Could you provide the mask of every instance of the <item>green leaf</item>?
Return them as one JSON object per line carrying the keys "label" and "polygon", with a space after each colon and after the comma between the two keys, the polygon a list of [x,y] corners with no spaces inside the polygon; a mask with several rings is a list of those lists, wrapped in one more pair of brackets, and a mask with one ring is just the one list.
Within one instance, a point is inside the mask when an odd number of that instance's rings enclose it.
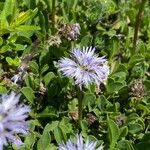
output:
{"label": "green leaf", "polygon": [[38,118],[43,118],[54,117],[58,117],[58,115],[54,113],[48,112],[40,112],[42,113],[37,113],[39,114],[35,116]]}
{"label": "green leaf", "polygon": [[138,118],[139,120],[139,115],[137,113],[133,113],[129,115],[128,114],[126,121],[127,125],[129,122],[129,124],[133,123],[134,124],[135,123]]}
{"label": "green leaf", "polygon": [[5,3],[4,7],[3,12],[5,14],[5,18],[6,17],[10,15],[13,15],[14,14],[14,10],[16,5],[16,0],[6,0]]}
{"label": "green leaf", "polygon": [[108,132],[109,130],[108,134],[109,132],[110,146],[110,150],[112,150],[115,146],[117,142],[118,138],[119,140],[120,131],[118,125],[112,120],[108,118],[107,122],[108,124]]}
{"label": "green leaf", "polygon": [[37,144],[37,149],[39,150],[43,150],[43,145],[45,148],[48,147],[50,145],[51,137],[49,131],[49,124],[47,124],[44,129],[43,133]]}
{"label": "green leaf", "polygon": [[136,107],[137,110],[143,110],[144,111],[143,115],[148,114],[150,114],[150,110],[148,106],[142,104],[138,104]]}
{"label": "green leaf", "polygon": [[25,83],[27,87],[34,87],[34,79],[32,75],[27,74],[27,76],[26,74],[24,81],[25,79]]}
{"label": "green leaf", "polygon": [[65,117],[64,117],[59,124],[59,126],[63,132],[63,133],[65,140],[67,139],[66,134],[73,132],[72,128],[72,124],[70,123],[70,119]]}
{"label": "green leaf", "polygon": [[32,61],[28,63],[30,64],[29,65],[33,73],[37,75],[39,74],[39,68],[38,64],[34,61]]}
{"label": "green leaf", "polygon": [[14,50],[19,51],[21,51],[25,50],[26,46],[26,45],[19,44],[15,44]]}
{"label": "green leaf", "polygon": [[138,123],[133,123],[135,124],[130,124],[128,127],[130,133],[133,134],[139,133],[144,130],[143,129],[142,125]]}
{"label": "green leaf", "polygon": [[11,22],[13,23],[9,25],[12,27],[16,27],[24,23],[35,16],[38,10],[37,8],[33,10],[30,9],[25,12],[21,12],[14,22]]}
{"label": "green leaf", "polygon": [[40,10],[39,15],[40,21],[39,21],[41,29],[42,34],[45,35],[46,35],[46,32],[45,19],[44,15]]}
{"label": "green leaf", "polygon": [[48,145],[43,149],[46,150],[57,150],[57,148],[58,147],[54,146],[54,144],[50,144]]}
{"label": "green leaf", "polygon": [[134,54],[136,55],[133,55],[130,59],[128,63],[128,67],[131,68],[136,64],[140,62],[144,61],[144,56],[139,54]]}
{"label": "green leaf", "polygon": [[86,132],[85,133],[88,131],[88,125],[87,121],[83,120],[81,122],[81,126],[82,132]]}
{"label": "green leaf", "polygon": [[15,66],[18,67],[21,63],[21,62],[20,58],[16,57],[13,59],[9,57],[6,57],[6,58],[7,63],[11,66]]}
{"label": "green leaf", "polygon": [[[29,123],[29,127],[32,132],[35,128],[36,127],[42,127],[42,126],[38,120],[36,119],[32,120],[30,120]],[[31,112],[31,117],[33,115]]]}
{"label": "green leaf", "polygon": [[[9,25],[8,21],[10,21],[15,17],[16,7],[16,0],[6,0],[4,4],[4,7],[2,13],[1,11],[0,20],[0,28],[3,29],[8,27]],[[7,21],[8,16],[9,18]]]}
{"label": "green leaf", "polygon": [[43,66],[40,72],[41,75],[46,72],[49,68],[49,65],[47,64]]}
{"label": "green leaf", "polygon": [[3,94],[7,92],[7,91],[6,87],[0,85],[0,94]]}
{"label": "green leaf", "polygon": [[81,39],[80,45],[82,46],[89,45],[90,45],[92,40],[92,36],[89,34],[85,36]]}
{"label": "green leaf", "polygon": [[110,60],[119,52],[118,49],[119,45],[120,47],[118,40],[115,40],[115,38],[112,42],[112,46],[110,50],[109,58]]}
{"label": "green leaf", "polygon": [[78,100],[79,99],[75,98],[68,103],[68,108],[70,112],[76,111],[77,110]]}
{"label": "green leaf", "polygon": [[99,98],[97,100],[97,104],[99,108],[101,111],[105,110],[105,106],[106,106],[108,102],[104,95],[103,95],[99,96]]}
{"label": "green leaf", "polygon": [[4,53],[10,50],[10,47],[7,45],[3,46],[0,50],[0,53]]}
{"label": "green leaf", "polygon": [[44,77],[43,79],[46,87],[47,85],[48,87],[48,85],[50,82],[55,76],[56,75],[52,72],[48,72]]}
{"label": "green leaf", "polygon": [[123,82],[114,81],[112,78],[109,78],[107,84],[106,88],[108,93],[110,94],[114,93],[118,93],[119,90],[125,86]]}
{"label": "green leaf", "polygon": [[34,97],[35,99],[34,92],[30,87],[23,87],[21,90],[21,91],[23,94],[27,99],[30,103],[33,103]]}
{"label": "green leaf", "polygon": [[144,82],[145,88],[146,86],[146,91],[150,91],[150,81],[149,80],[145,80]]}
{"label": "green leaf", "polygon": [[86,105],[91,104],[91,105],[95,103],[96,98],[95,94],[91,93],[85,93],[83,99],[84,105]]}
{"label": "green leaf", "polygon": [[40,27],[32,25],[20,25],[20,26],[13,28],[18,31],[25,32],[33,31],[40,30]]}
{"label": "green leaf", "polygon": [[48,8],[49,11],[52,11],[52,5],[53,1],[45,0],[44,0],[45,4]]}
{"label": "green leaf", "polygon": [[64,142],[64,137],[62,129],[58,126],[58,128],[57,126],[54,130],[54,134],[55,140],[56,140],[58,144],[62,142],[63,140]]}
{"label": "green leaf", "polygon": [[17,33],[14,33],[10,34],[10,35],[8,39],[10,43],[15,43],[17,39],[18,36]]}
{"label": "green leaf", "polygon": [[145,120],[143,118],[139,118],[137,121],[137,123],[141,125],[144,131],[145,127]]}
{"label": "green leaf", "polygon": [[33,133],[31,133],[27,135],[25,139],[25,144],[28,149],[33,149],[33,147],[35,143],[36,139],[36,135]]}
{"label": "green leaf", "polygon": [[135,148],[136,146],[136,150],[149,150],[150,148],[150,133],[146,133],[141,141],[142,142],[140,142],[137,144],[136,144]]}
{"label": "green leaf", "polygon": [[126,126],[122,127],[120,129],[120,134],[119,139],[123,138],[124,137],[128,134],[128,127]]}
{"label": "green leaf", "polygon": [[3,42],[3,38],[0,37],[0,46],[2,46]]}
{"label": "green leaf", "polygon": [[124,140],[122,140],[118,142],[116,147],[120,149],[118,150],[135,150],[132,145],[130,141]]}
{"label": "green leaf", "polygon": [[125,81],[126,77],[126,72],[120,71],[121,72],[117,72],[111,75],[111,78],[115,80],[116,81],[120,82]]}
{"label": "green leaf", "polygon": [[58,126],[59,122],[60,121],[54,121],[50,124],[47,124],[46,126],[46,130],[50,132],[51,131],[52,131]]}

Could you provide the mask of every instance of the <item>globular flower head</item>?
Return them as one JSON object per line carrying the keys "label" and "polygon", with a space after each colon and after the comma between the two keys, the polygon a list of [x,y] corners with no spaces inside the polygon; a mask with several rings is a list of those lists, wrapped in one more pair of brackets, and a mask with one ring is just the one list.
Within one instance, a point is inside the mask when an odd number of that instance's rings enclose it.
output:
{"label": "globular flower head", "polygon": [[96,146],[97,142],[91,142],[88,140],[84,143],[83,139],[81,134],[76,136],[76,140],[75,141],[71,141],[70,139],[65,143],[67,144],[62,143],[64,144],[60,144],[58,149],[61,150],[103,150],[103,145],[99,146],[101,147],[96,148]]}
{"label": "globular flower head", "polygon": [[72,50],[71,54],[71,58],[64,58],[60,59],[58,64],[60,72],[61,70],[65,76],[73,78],[75,80],[75,84],[79,85],[79,86],[82,90],[82,86],[94,83],[95,84],[99,87],[100,84],[105,82],[108,77],[109,73],[109,68],[107,60],[105,57],[97,57],[99,56],[94,53],[95,52],[95,48],[89,47],[85,48],[84,46],[82,50],[78,49],[80,48],[74,49]]}
{"label": "globular flower head", "polygon": [[18,104],[20,96],[13,92],[11,92],[10,95],[2,95],[0,98],[0,150],[4,150],[3,149],[4,144],[5,146],[9,144],[7,143],[13,143],[17,145],[21,145],[22,143],[22,142],[18,136],[17,134],[26,134],[28,129],[26,120],[25,120],[28,116],[29,111],[30,113],[30,108],[27,106],[22,104]]}

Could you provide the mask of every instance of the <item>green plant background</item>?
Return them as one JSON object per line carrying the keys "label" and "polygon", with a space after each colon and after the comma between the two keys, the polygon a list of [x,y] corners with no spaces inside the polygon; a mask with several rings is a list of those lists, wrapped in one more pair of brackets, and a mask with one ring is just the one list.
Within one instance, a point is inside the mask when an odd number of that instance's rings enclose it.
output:
{"label": "green plant background", "polygon": [[[59,143],[65,141],[78,132],[77,123],[74,114],[76,113],[78,104],[78,99],[76,95],[76,89],[71,80],[63,76],[57,69],[57,63],[60,58],[68,55],[71,49],[76,47],[91,46],[96,47],[96,53],[100,56],[105,55],[108,59],[111,72],[106,85],[98,92],[94,86],[89,86],[84,92],[84,104],[83,119],[81,125],[81,130],[83,137],[98,141],[98,144],[103,143],[105,150],[149,150],[150,144],[150,51],[150,4],[148,0],[94,0],[0,0],[0,94],[6,93],[12,90],[22,93],[22,101],[31,106],[32,110],[29,119],[29,125],[30,127],[29,134],[22,138],[25,144],[19,148],[14,145],[7,146],[5,150],[56,150]],[[61,25],[66,24],[73,24],[79,22],[81,29],[81,33],[78,39],[69,41],[62,36],[59,32]],[[139,80],[142,80],[145,92],[144,96],[138,98],[130,94],[131,86]],[[23,79],[23,82],[19,84],[13,84],[10,79],[15,75],[24,63],[27,71]],[[89,124],[87,117],[88,113],[94,115],[96,120],[93,124]],[[139,24],[138,32],[138,36],[136,40],[136,46],[133,42],[135,32],[136,24]],[[137,22],[137,16],[143,2],[144,4],[141,13],[139,22]],[[52,42],[52,37],[58,37]],[[61,43],[57,44],[57,40],[61,40]]]}

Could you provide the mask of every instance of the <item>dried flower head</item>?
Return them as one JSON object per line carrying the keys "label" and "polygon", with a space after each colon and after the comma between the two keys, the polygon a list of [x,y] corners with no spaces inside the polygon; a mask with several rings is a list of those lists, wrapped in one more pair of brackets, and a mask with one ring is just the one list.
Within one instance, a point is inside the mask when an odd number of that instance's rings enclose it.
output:
{"label": "dried flower head", "polygon": [[88,113],[87,116],[87,118],[86,119],[89,125],[93,124],[96,120],[97,119],[96,116],[95,117],[92,113]]}
{"label": "dried flower head", "polygon": [[47,41],[50,46],[54,45],[59,46],[62,42],[59,35],[54,35],[56,36],[50,36],[48,40],[49,41]]}
{"label": "dried flower head", "polygon": [[20,144],[21,146],[22,142],[20,138],[18,138],[17,134],[26,134],[28,129],[27,124],[28,123],[24,120],[28,117],[28,113],[30,112],[30,108],[27,106],[22,104],[18,104],[20,96],[21,95],[18,95],[13,92],[12,91],[10,95],[2,95],[0,98],[1,103],[0,104],[0,150],[4,150],[3,149],[4,144],[5,146],[9,144],[7,143],[13,143],[19,146]]}
{"label": "dried flower head", "polygon": [[125,117],[121,115],[117,116],[116,115],[115,122],[116,122],[118,126],[120,126],[124,125],[125,121]]}
{"label": "dried flower head", "polygon": [[130,96],[138,98],[141,98],[145,96],[145,88],[142,80],[135,80],[131,86],[130,89],[130,94],[129,92]]}
{"label": "dried flower head", "polygon": [[32,59],[35,54],[34,53],[33,51],[31,54],[25,54],[21,59],[22,63],[21,61],[21,64],[17,70],[17,74],[16,74],[11,78],[11,82],[12,80],[14,84],[18,84],[17,83],[21,84],[24,78],[27,73],[27,71],[29,67],[29,65],[28,65],[30,60]]}
{"label": "dried flower head", "polygon": [[91,84],[93,83],[97,85],[98,88],[100,84],[105,82],[107,80],[109,73],[109,67],[107,61],[108,60],[104,57],[97,57],[99,56],[94,53],[95,52],[95,48],[89,47],[85,48],[85,46],[81,51],[79,48],[75,49],[72,50],[71,54],[71,58],[61,58],[59,61],[58,66],[60,71],[62,71],[65,76],[73,78],[75,80],[75,84],[79,85],[80,89],[82,89],[82,86],[85,85]]}
{"label": "dried flower head", "polygon": [[69,114],[72,120],[77,121],[78,121],[79,117],[78,116],[78,111],[72,111],[74,112],[70,112]]}
{"label": "dried flower head", "polygon": [[64,144],[60,144],[58,149],[61,150],[103,150],[103,145],[102,145],[98,148],[96,148],[96,146],[97,142],[92,142],[88,140],[84,143],[83,139],[81,134],[76,136],[76,140],[74,141],[73,141],[69,139],[66,144],[62,143]]}
{"label": "dried flower head", "polygon": [[61,27],[59,31],[62,35],[64,37],[69,40],[75,40],[79,37],[80,33],[80,27],[79,23],[75,23],[75,24],[70,25],[72,24],[66,24],[62,27]]}
{"label": "dried flower head", "polygon": [[43,83],[41,82],[40,81],[39,89],[39,93],[43,95],[45,94],[46,90],[46,88],[45,88]]}

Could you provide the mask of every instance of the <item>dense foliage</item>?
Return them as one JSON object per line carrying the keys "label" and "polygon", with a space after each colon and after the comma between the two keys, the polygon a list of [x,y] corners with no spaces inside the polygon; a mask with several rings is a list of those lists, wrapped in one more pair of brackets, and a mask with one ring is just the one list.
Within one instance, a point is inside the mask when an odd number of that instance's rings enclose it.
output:
{"label": "dense foliage", "polygon": [[[65,142],[70,138],[81,132],[85,140],[97,141],[97,147],[103,144],[105,150],[149,150],[150,144],[150,16],[150,4],[148,0],[52,0],[0,0],[0,95],[14,91],[22,94],[21,99],[25,104],[30,106],[31,110],[28,120],[29,128],[28,134],[20,137],[24,143],[22,146],[18,147],[14,144],[7,145],[5,150],[54,150],[58,149],[58,145],[63,141]],[[106,82],[102,83],[98,87],[92,84],[80,89],[78,87],[71,78],[64,76],[58,68],[58,63],[61,58],[69,58],[72,49],[76,48],[91,47],[95,48],[95,53],[100,57],[104,56],[108,61],[110,72],[109,76]],[[82,114],[78,113],[81,99],[83,103]]]}

